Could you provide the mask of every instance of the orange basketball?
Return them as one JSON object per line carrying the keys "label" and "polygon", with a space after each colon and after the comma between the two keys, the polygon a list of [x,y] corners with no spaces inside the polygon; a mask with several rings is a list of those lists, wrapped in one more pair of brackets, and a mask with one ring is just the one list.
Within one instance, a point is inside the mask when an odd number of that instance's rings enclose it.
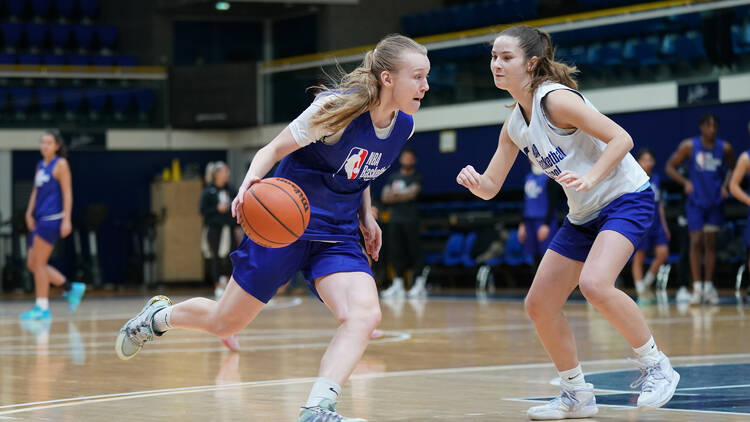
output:
{"label": "orange basketball", "polygon": [[249,238],[259,245],[270,248],[278,248],[286,246],[297,240],[304,232],[310,220],[310,211],[308,199],[303,191],[293,182],[287,179],[273,177],[264,179],[254,184],[245,192],[243,203],[239,210],[241,226]]}

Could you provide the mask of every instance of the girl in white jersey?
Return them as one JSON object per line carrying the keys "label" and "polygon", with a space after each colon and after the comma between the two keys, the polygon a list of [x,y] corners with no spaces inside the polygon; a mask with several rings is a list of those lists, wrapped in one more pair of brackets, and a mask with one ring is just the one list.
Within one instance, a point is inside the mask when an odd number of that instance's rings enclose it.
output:
{"label": "girl in white jersey", "polygon": [[641,385],[638,407],[660,407],[669,401],[674,393],[679,377],[666,356],[658,350],[641,311],[632,299],[614,286],[615,279],[633,253],[635,246],[651,224],[654,208],[654,195],[649,187],[647,175],[629,153],[634,143],[626,131],[598,111],[578,92],[576,83],[570,76],[578,70],[555,61],[553,45],[548,33],[526,26],[517,26],[504,30],[494,41],[490,66],[496,87],[509,92],[516,101],[515,108],[502,128],[497,149],[484,173],[480,174],[470,165],[462,168],[456,181],[481,198],[490,199],[498,193],[520,149],[563,187],[567,197],[570,213],[550,244],[540,264],[525,302],[526,309],[544,346],[559,372],[562,390],[561,395],[545,405],[530,408],[527,415],[532,419],[556,419],[589,417],[597,413],[593,385],[585,383],[571,327],[562,313],[562,306],[577,285],[586,298],[624,336],[639,358],[635,361],[644,374],[631,386]]}

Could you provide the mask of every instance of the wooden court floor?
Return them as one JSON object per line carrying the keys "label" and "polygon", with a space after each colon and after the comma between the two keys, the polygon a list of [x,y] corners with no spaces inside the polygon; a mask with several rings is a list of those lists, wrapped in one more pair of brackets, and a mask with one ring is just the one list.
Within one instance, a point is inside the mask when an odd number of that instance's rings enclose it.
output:
{"label": "wooden court floor", "polygon": [[[312,298],[278,297],[253,324],[239,334],[243,351],[230,354],[218,340],[205,334],[175,330],[145,348],[140,355],[128,362],[118,361],[112,345],[120,325],[141,308],[147,296],[123,298],[87,298],[76,314],[67,315],[63,301],[53,299],[51,324],[20,324],[16,316],[30,305],[29,301],[0,301],[0,421],[295,421],[298,409],[306,399],[324,349],[337,325],[327,309]],[[491,421],[526,420],[525,409],[557,393],[554,383],[555,371],[536,336],[519,300],[490,299],[467,296],[382,303],[385,338],[372,342],[350,381],[345,386],[338,406],[341,414],[377,421]],[[633,407],[635,397],[627,386],[639,373],[625,358],[630,356],[628,345],[594,309],[582,302],[572,302],[565,308],[576,336],[587,381],[595,383],[600,410],[594,421],[750,421],[750,308],[731,305],[678,309],[673,305],[643,307],[658,343],[682,376],[677,394],[667,409],[641,412]]]}

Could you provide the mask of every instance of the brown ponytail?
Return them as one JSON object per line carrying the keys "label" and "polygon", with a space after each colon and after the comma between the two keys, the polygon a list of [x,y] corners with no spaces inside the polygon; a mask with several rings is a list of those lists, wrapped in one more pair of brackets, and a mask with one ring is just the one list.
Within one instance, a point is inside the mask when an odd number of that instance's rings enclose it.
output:
{"label": "brown ponytail", "polygon": [[555,50],[551,38],[547,32],[538,29],[523,25],[511,27],[501,32],[498,36],[510,36],[518,39],[519,45],[524,52],[527,59],[537,57],[537,62],[532,71],[531,77],[530,90],[535,90],[538,86],[547,81],[559,83],[574,89],[578,89],[577,83],[573,76],[579,70],[574,66],[569,66],[561,62],[556,61],[554,56]]}
{"label": "brown ponytail", "polygon": [[322,85],[310,87],[319,91],[321,95],[332,95],[336,98],[325,102],[321,108],[314,114],[311,120],[312,125],[322,127],[330,133],[335,133],[347,126],[353,119],[375,106],[379,103],[380,84],[379,77],[383,71],[395,72],[400,64],[401,54],[406,51],[413,51],[426,55],[427,51],[425,47],[410,38],[396,34],[385,36],[377,45],[375,49],[367,52],[363,61],[355,70],[342,76],[338,82],[332,78],[330,86]]}

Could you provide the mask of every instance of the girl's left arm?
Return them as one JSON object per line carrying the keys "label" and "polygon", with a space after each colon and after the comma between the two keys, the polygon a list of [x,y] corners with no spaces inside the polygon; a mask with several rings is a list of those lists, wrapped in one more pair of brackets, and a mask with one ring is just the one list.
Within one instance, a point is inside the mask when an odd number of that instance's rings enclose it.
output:
{"label": "girl's left arm", "polygon": [[588,106],[580,95],[568,90],[556,90],[547,95],[544,103],[545,111],[552,124],[561,128],[577,128],[607,144],[602,154],[591,169],[585,175],[579,175],[574,172],[566,170],[557,177],[558,182],[564,183],[566,187],[573,187],[578,191],[587,191],[606,178],[622,160],[633,147],[633,141],[629,134],[620,126],[603,114]]}
{"label": "girl's left arm", "polygon": [[72,231],[72,206],[73,202],[72,187],[72,178],[70,169],[67,159],[61,158],[57,163],[53,172],[53,176],[57,179],[60,185],[63,199],[63,210],[64,214],[60,230],[61,232],[61,237],[67,237]]}
{"label": "girl's left arm", "polygon": [[378,261],[379,252],[382,245],[382,231],[374,217],[372,210],[370,191],[370,185],[363,191],[361,203],[358,213],[360,228],[363,235],[367,253],[376,261]]}

